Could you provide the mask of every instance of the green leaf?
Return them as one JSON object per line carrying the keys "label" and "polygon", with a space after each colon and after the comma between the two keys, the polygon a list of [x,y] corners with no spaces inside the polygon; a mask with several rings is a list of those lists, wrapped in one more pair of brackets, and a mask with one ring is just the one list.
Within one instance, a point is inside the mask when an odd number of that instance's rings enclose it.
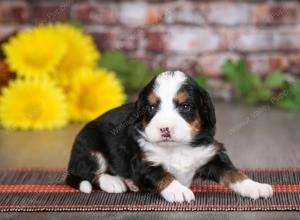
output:
{"label": "green leaf", "polygon": [[273,89],[276,88],[282,87],[283,83],[285,80],[283,75],[281,71],[279,70],[277,70],[268,75],[265,81],[266,85],[271,88]]}
{"label": "green leaf", "polygon": [[73,26],[81,30],[85,29],[84,28],[83,23],[82,25],[81,21],[77,20],[71,20],[66,23],[71,24],[69,25]]}
{"label": "green leaf", "polygon": [[247,65],[245,60],[243,59],[238,60],[240,61],[234,62],[231,60],[227,60],[222,67],[223,72],[225,76],[225,78],[232,82],[237,96],[240,97],[248,96],[250,94],[251,90],[251,77],[247,69]]}
{"label": "green leaf", "polygon": [[278,106],[284,109],[286,109],[292,111],[298,111],[300,110],[299,106],[292,100],[290,99],[286,99],[282,100],[282,101],[278,103]]}
{"label": "green leaf", "polygon": [[[300,80],[297,81],[293,86],[284,79],[283,73],[279,70],[277,70],[268,75],[265,80],[258,74],[252,72],[248,69],[246,61],[243,59],[236,61],[226,60],[222,66],[222,70],[224,75],[226,79],[232,83],[236,96],[243,99],[247,103],[251,104],[262,103],[267,103],[271,102],[279,107],[290,110],[295,111],[300,111]],[[278,90],[283,92],[278,94]]]}
{"label": "green leaf", "polygon": [[205,75],[201,75],[199,76],[198,76],[194,78],[195,80],[198,84],[199,85],[205,89],[209,88],[208,87],[208,79]]}
{"label": "green leaf", "polygon": [[293,91],[295,95],[295,96],[300,97],[300,80],[298,80],[292,87]]}
{"label": "green leaf", "polygon": [[165,69],[158,67],[159,68],[154,68],[152,72],[154,73],[152,73],[153,77],[156,76],[161,73],[167,71]]}
{"label": "green leaf", "polygon": [[235,75],[236,69],[235,65],[232,60],[231,61],[230,59],[225,61],[221,68],[222,68],[223,73],[226,79],[231,80],[229,81],[234,81],[235,79]]}
{"label": "green leaf", "polygon": [[295,84],[292,89],[295,103],[297,106],[298,111],[300,111],[300,80],[298,80]]}
{"label": "green leaf", "polygon": [[103,67],[115,72],[123,84],[130,90],[137,90],[141,88],[153,77],[152,70],[146,67],[143,63],[136,59],[129,58],[128,56],[121,52],[117,51],[107,51],[102,54],[101,58],[98,62],[98,67]]}
{"label": "green leaf", "polygon": [[278,100],[277,105],[278,106],[285,109],[292,111],[300,111],[300,95],[299,97],[300,91],[300,80],[299,80],[293,85],[292,85],[285,81],[283,84],[283,89],[282,93],[284,93],[284,96]]}

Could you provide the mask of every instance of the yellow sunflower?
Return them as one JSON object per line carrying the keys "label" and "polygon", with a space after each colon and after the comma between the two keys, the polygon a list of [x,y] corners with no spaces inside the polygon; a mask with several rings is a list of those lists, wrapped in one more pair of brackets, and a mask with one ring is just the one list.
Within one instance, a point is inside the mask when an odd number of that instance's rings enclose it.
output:
{"label": "yellow sunflower", "polygon": [[64,40],[60,36],[56,34],[53,28],[49,28],[44,26],[40,26],[32,30],[18,33],[18,34],[10,39],[7,43],[3,45],[3,50],[6,56],[6,61],[12,71],[14,71],[20,76],[27,76],[31,77],[36,76],[43,76],[50,73],[54,72],[58,64],[62,59],[65,53],[66,49],[66,44]]}
{"label": "yellow sunflower", "polygon": [[3,127],[14,129],[50,129],[65,126],[68,120],[68,106],[63,92],[57,87],[53,81],[47,77],[37,77],[35,78],[16,79],[10,82],[9,86],[4,88],[2,92],[2,96],[0,98],[0,121]]}
{"label": "yellow sunflower", "polygon": [[67,47],[66,53],[58,66],[56,74],[57,78],[62,85],[64,85],[69,82],[70,78],[73,74],[75,70],[85,67],[91,67],[91,68],[95,67],[97,59],[99,59],[100,55],[95,45],[91,36],[85,33],[79,29],[70,25],[66,24],[56,24],[55,28],[58,35],[66,41]]}
{"label": "yellow sunflower", "polygon": [[107,111],[124,103],[126,97],[124,93],[124,90],[120,82],[116,77],[114,73],[110,72],[105,69],[97,69],[83,68],[73,73],[74,75],[68,97],[70,105],[70,114],[71,118],[75,121],[87,121],[93,119]]}

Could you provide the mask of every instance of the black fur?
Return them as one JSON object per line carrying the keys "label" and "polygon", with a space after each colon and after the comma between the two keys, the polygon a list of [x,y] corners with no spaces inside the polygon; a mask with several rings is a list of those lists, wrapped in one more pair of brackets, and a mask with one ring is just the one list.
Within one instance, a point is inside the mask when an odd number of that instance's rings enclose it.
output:
{"label": "black fur", "polygon": [[68,174],[66,182],[74,188],[78,188],[81,181],[86,180],[93,182],[98,166],[95,158],[91,156],[91,152],[99,152],[104,156],[110,166],[109,173],[118,175],[125,178],[131,178],[138,186],[141,190],[148,191],[155,191],[158,183],[163,178],[164,170],[159,166],[155,167],[151,166],[146,161],[142,160],[142,153],[136,140],[136,137],[139,136],[135,128],[136,123],[140,116],[135,114],[136,110],[135,104],[128,104],[108,112],[99,118],[88,123],[77,136],[74,143],[68,168]]}
{"label": "black fur", "polygon": [[[127,104],[106,113],[100,117],[88,123],[80,132],[75,139],[68,168],[68,174],[66,182],[73,187],[78,188],[79,184],[82,180],[87,180],[97,185],[94,180],[96,176],[96,171],[99,169],[96,158],[90,153],[97,152],[102,154],[107,161],[109,166],[108,172],[126,178],[132,179],[139,188],[144,191],[156,191],[159,183],[164,177],[166,171],[160,166],[153,166],[143,158],[143,154],[137,141],[140,135],[136,128],[143,130],[143,120],[149,122],[153,116],[147,109],[149,105],[147,99],[148,95],[152,92],[155,79],[153,79],[141,92],[136,103]],[[182,116],[188,121],[191,121],[195,116],[197,112],[200,116],[202,125],[202,129],[196,136],[191,144],[193,146],[207,145],[214,142],[215,129],[216,119],[213,104],[207,92],[202,88],[197,85],[195,81],[188,77],[183,89],[188,92],[193,99],[190,104],[192,105],[193,111]],[[230,160],[222,148],[217,156],[207,164],[199,169],[198,175],[218,181],[224,170],[234,168]]]}

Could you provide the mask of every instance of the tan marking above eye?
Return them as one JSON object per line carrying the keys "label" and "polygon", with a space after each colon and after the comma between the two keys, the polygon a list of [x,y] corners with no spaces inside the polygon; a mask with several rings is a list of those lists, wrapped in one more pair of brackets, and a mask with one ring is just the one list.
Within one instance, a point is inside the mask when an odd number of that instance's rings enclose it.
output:
{"label": "tan marking above eye", "polygon": [[189,94],[187,92],[183,91],[179,92],[178,92],[175,98],[174,98],[176,102],[180,103],[178,104],[185,103],[189,98]]}
{"label": "tan marking above eye", "polygon": [[191,123],[192,132],[192,136],[195,136],[201,129],[201,121],[199,116],[197,116],[197,118],[193,121]]}
{"label": "tan marking above eye", "polygon": [[159,99],[154,93],[150,93],[148,97],[148,100],[151,105],[156,105],[158,103]]}

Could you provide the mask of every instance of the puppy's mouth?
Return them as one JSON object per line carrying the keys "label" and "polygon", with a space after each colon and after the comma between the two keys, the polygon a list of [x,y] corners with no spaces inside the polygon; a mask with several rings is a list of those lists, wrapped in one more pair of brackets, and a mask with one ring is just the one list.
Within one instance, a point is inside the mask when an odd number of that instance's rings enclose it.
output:
{"label": "puppy's mouth", "polygon": [[173,139],[169,138],[165,138],[156,142],[158,143],[156,144],[165,144],[166,145],[175,144],[179,143],[179,142]]}
{"label": "puppy's mouth", "polygon": [[164,139],[158,142],[160,143],[164,143],[175,142],[173,143],[177,142],[171,139]]}

